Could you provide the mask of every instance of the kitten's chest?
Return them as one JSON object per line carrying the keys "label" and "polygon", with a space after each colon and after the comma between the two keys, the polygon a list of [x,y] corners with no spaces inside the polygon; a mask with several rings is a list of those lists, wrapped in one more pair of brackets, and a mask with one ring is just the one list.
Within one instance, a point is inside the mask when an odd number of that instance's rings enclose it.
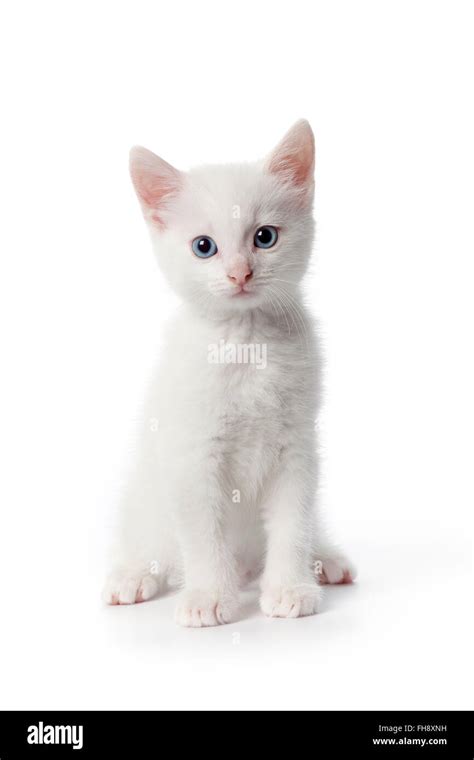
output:
{"label": "kitten's chest", "polygon": [[186,332],[180,332],[163,357],[160,381],[155,385],[160,395],[157,404],[165,452],[174,447],[178,454],[200,452],[225,465],[225,470],[240,482],[256,483],[278,463],[281,450],[298,429],[314,420],[314,388],[313,363],[306,348],[289,337],[276,340],[270,335],[251,335],[237,331],[225,334],[215,334],[192,327]]}
{"label": "kitten's chest", "polygon": [[280,419],[283,413],[288,414],[308,386],[308,361],[303,349],[287,343],[270,339],[264,336],[250,336],[237,332],[231,335],[197,334],[182,347],[175,345],[173,351],[174,355],[168,365],[166,403],[168,407],[178,404],[190,423],[210,425],[213,421],[231,429],[243,428],[261,431],[267,420],[274,426],[275,419]]}
{"label": "kitten's chest", "polygon": [[219,328],[186,320],[179,324],[173,334],[163,358],[160,384],[161,392],[162,419],[169,418],[170,425],[177,415],[196,436],[200,431],[217,437],[240,435],[247,437],[277,435],[283,420],[289,421],[304,406],[310,405],[314,386],[312,378],[312,357],[307,347],[290,335],[255,329],[247,324],[233,325]]}
{"label": "kitten's chest", "polygon": [[207,372],[209,387],[213,389],[208,399],[210,404],[217,404],[222,415],[229,420],[239,421],[254,422],[261,425],[266,418],[279,414],[285,405],[289,403],[288,390],[285,386],[285,373],[282,363],[273,355],[271,359],[267,358],[269,345],[265,345],[266,353],[261,354],[266,358],[260,363],[245,360],[245,356],[235,361],[208,367]]}

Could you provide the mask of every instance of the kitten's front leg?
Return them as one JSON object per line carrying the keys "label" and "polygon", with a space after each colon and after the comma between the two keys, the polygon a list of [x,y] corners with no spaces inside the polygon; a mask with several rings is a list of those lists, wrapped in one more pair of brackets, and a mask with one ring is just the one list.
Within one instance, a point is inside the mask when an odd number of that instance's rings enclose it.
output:
{"label": "kitten's front leg", "polygon": [[265,567],[261,584],[262,592],[260,602],[262,611],[268,616],[291,618],[310,615],[317,613],[322,593],[316,581],[311,567],[312,557],[312,531],[314,488],[313,464],[298,451],[286,451],[275,483],[263,506],[263,511],[268,541]]}
{"label": "kitten's front leg", "polygon": [[[223,490],[217,473],[213,471],[212,465],[204,464],[197,469],[192,486],[183,500],[178,511],[178,532],[184,567],[185,588],[180,595],[175,617],[176,622],[184,626],[193,627],[212,626],[232,622],[238,603],[238,577],[235,562],[226,539],[226,495]],[[187,476],[191,475],[188,469]]]}

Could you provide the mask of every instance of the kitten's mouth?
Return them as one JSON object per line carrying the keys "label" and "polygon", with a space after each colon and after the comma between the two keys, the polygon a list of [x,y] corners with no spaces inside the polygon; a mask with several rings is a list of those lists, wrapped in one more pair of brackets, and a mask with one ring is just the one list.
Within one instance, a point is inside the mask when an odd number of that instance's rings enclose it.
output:
{"label": "kitten's mouth", "polygon": [[231,296],[233,298],[246,297],[250,296],[254,294],[254,290],[247,290],[241,287],[238,291],[232,293]]}

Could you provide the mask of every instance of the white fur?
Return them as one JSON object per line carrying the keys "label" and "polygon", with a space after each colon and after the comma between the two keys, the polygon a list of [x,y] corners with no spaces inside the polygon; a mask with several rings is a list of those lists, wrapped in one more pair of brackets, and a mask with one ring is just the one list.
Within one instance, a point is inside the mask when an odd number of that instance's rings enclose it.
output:
{"label": "white fur", "polygon": [[[261,573],[261,608],[267,616],[294,617],[316,613],[321,595],[315,561],[319,560],[319,582],[349,582],[354,574],[345,558],[330,548],[321,535],[315,507],[317,472],[315,425],[319,402],[319,360],[313,325],[300,297],[300,284],[310,257],[313,235],[312,209],[314,148],[310,125],[299,121],[266,161],[247,165],[207,166],[182,174],[143,148],[132,150],[131,171],[161,269],[186,304],[169,328],[163,354],[143,410],[140,452],[121,506],[116,566],[104,592],[108,603],[132,603],[150,598],[165,586],[182,588],[175,619],[185,626],[207,626],[232,621],[237,614],[239,586],[248,578]],[[209,363],[209,346],[221,343],[266,345],[266,366],[258,367],[253,363]],[[264,251],[253,246],[254,231],[264,224],[280,229],[276,247]],[[210,235],[218,245],[218,255],[202,260],[192,253],[190,241],[201,235]],[[228,278],[245,267],[253,270],[248,296],[235,297],[236,282]]]}

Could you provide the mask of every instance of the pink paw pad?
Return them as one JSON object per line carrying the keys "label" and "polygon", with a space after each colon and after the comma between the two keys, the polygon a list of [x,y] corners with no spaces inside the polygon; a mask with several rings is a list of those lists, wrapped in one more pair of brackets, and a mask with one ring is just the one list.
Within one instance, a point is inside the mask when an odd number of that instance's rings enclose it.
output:
{"label": "pink paw pad", "polygon": [[320,584],[341,585],[351,584],[355,578],[355,572],[346,559],[342,557],[337,559],[323,560],[322,570],[318,574],[318,562],[316,565],[316,573]]}

